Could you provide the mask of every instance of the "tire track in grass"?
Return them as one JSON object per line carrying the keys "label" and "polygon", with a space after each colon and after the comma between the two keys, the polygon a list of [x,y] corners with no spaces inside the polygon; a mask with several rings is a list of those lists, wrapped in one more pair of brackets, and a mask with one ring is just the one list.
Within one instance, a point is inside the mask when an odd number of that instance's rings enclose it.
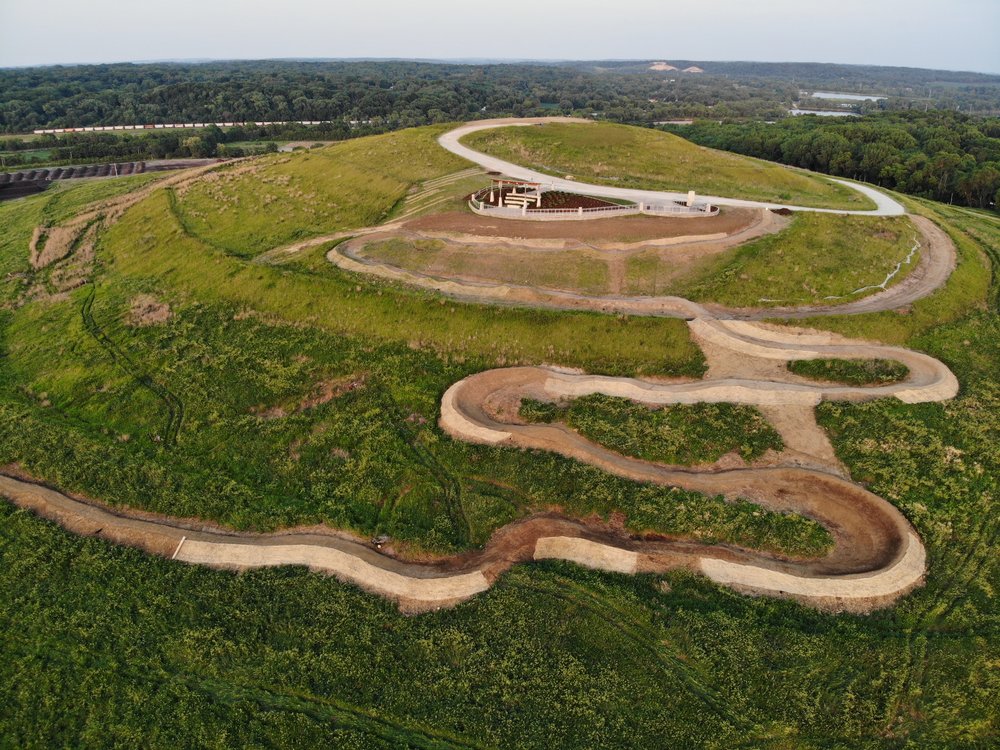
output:
{"label": "tire track in grass", "polygon": [[89,291],[81,307],[81,315],[84,327],[115,363],[139,385],[151,393],[163,403],[167,411],[167,417],[161,441],[165,445],[169,447],[176,445],[184,416],[184,405],[181,399],[167,388],[155,380],[146,372],[100,328],[93,315],[93,306],[96,295],[96,285],[91,282]]}
{"label": "tire track in grass", "polygon": [[[935,634],[933,628],[952,612],[969,586],[981,573],[994,556],[996,547],[1000,542],[1000,523],[990,523],[989,509],[983,509],[984,520],[971,535],[953,571],[942,583],[935,597],[919,609],[915,617],[915,624],[904,631],[905,666],[902,670],[896,688],[887,700],[883,723],[884,730],[890,731],[916,690],[922,686],[926,671],[927,645]],[[988,306],[995,311],[1000,305],[1000,248],[958,225],[959,230],[982,250],[989,260],[991,279]]]}
{"label": "tire track in grass", "polygon": [[220,243],[198,234],[191,225],[184,213],[183,209],[177,196],[176,191],[173,187],[165,187],[164,191],[167,197],[169,209],[178,226],[186,236],[208,247],[218,251],[230,257],[246,261],[247,257]]}
{"label": "tire track in grass", "polygon": [[940,586],[936,596],[924,605],[915,616],[915,624],[905,631],[905,666],[902,670],[895,690],[888,700],[883,726],[889,732],[897,722],[905,706],[922,686],[926,671],[927,646],[930,641],[933,629],[950,613],[965,594],[966,590],[994,558],[996,545],[1000,543],[1000,523],[991,523],[988,516],[970,536],[970,543],[966,546],[953,572]]}
{"label": "tire track in grass", "polygon": [[571,606],[584,609],[614,628],[618,634],[630,640],[653,658],[662,668],[664,672],[674,675],[685,688],[714,714],[736,729],[746,732],[758,729],[753,723],[730,709],[727,705],[727,699],[714,688],[704,682],[701,674],[676,656],[672,655],[658,645],[662,642],[662,634],[657,632],[652,625],[642,622],[633,615],[590,589],[557,573],[551,582],[530,581],[518,581],[515,585],[564,601]]}
{"label": "tire track in grass", "polygon": [[425,750],[484,750],[490,746],[423,725],[390,719],[381,714],[332,698],[323,698],[309,694],[241,684],[216,678],[188,675],[181,678],[182,682],[191,689],[203,693],[222,703],[249,702],[271,711],[279,711],[304,715],[318,722],[355,730],[404,747]]}
{"label": "tire track in grass", "polygon": [[408,448],[418,463],[426,469],[441,488],[445,510],[449,517],[458,544],[462,546],[468,545],[472,538],[472,528],[463,504],[463,496],[461,482],[449,468],[445,466],[429,448],[421,444],[418,433],[406,419],[398,402],[386,386],[379,383],[376,387],[388,406],[394,429],[397,435]]}
{"label": "tire track in grass", "polygon": [[[995,549],[1000,541],[1000,523],[991,524],[988,510],[983,511],[984,520],[970,537],[970,544],[965,546],[953,573],[942,583],[937,596],[925,605],[915,617],[916,623],[905,631],[905,665],[894,693],[887,701],[883,724],[884,730],[890,730],[898,720],[904,706],[923,683],[926,670],[927,646],[934,627],[952,612],[966,590],[993,558]],[[996,310],[1000,305],[1000,250],[963,229],[961,230],[985,252],[990,264],[991,280],[991,294],[990,307]]]}

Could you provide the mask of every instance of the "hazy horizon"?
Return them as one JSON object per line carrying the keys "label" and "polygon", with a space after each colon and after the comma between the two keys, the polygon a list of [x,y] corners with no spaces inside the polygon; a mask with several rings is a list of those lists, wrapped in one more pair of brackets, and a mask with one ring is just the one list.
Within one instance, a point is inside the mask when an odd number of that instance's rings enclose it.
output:
{"label": "hazy horizon", "polygon": [[112,59],[101,61],[73,61],[19,65],[0,66],[0,69],[8,69],[130,64],[135,65],[158,64],[203,64],[271,61],[278,62],[406,62],[434,64],[473,65],[534,64],[552,65],[561,63],[602,62],[610,63],[660,61],[668,62],[719,63],[800,64],[866,66],[907,69],[934,70],[953,73],[967,73],[996,76],[999,72],[958,68],[929,67],[857,62],[853,63],[824,60],[745,59],[674,58],[656,57],[616,58],[498,58],[453,57],[449,58],[373,56],[328,57],[289,56],[281,57],[199,57],[183,58],[177,57],[134,59]]}
{"label": "hazy horizon", "polygon": [[285,59],[381,59],[455,61],[675,60],[824,63],[891,66],[999,74],[1000,48],[995,39],[1000,26],[1000,4],[994,0],[953,0],[944,14],[938,0],[840,0],[833,12],[825,5],[794,0],[770,0],[765,9],[737,0],[718,0],[710,5],[667,3],[655,0],[637,0],[612,12],[607,5],[577,0],[506,0],[501,10],[449,0],[428,0],[421,4],[391,0],[346,9],[314,0],[287,0],[279,6],[254,0],[179,0],[155,9],[119,0],[92,0],[85,5],[67,0],[48,0],[41,15],[37,7],[21,1],[0,4],[0,67],[138,62]]}

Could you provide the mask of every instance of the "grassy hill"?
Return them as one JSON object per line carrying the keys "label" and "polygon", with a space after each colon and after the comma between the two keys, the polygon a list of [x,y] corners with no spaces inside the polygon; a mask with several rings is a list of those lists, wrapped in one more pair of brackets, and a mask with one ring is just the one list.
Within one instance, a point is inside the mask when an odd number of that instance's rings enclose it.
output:
{"label": "grassy hill", "polygon": [[473,133],[462,139],[466,145],[517,164],[560,177],[570,175],[583,182],[631,188],[687,192],[691,188],[702,194],[815,207],[869,210],[875,206],[870,200],[854,191],[819,176],[760,160],[701,147],[672,134],[638,127],[605,123],[551,123],[539,126],[501,128]]}
{"label": "grassy hill", "polygon": [[[911,251],[921,238],[908,217],[841,216],[815,213],[798,213],[787,229],[729,250],[699,267],[695,273],[685,275],[673,285],[672,292],[696,301],[714,302],[735,307],[774,306],[801,304],[835,305],[859,299],[879,291],[878,285],[889,279],[887,286],[899,283],[916,267],[920,254]],[[628,269],[629,291],[640,294],[655,286],[643,272],[643,264],[656,259],[648,254],[633,258],[633,267]]]}
{"label": "grassy hill", "polygon": [[405,130],[378,136],[350,140],[322,148],[239,161],[214,171],[178,194],[178,210],[188,231],[208,243],[237,256],[252,257],[273,247],[337,230],[368,226],[383,220],[413,184],[468,167],[468,163],[441,149],[433,138],[448,127],[438,126]]}
{"label": "grassy hill", "polygon": [[[28,247],[36,225],[60,220],[72,203],[60,192],[0,205],[4,356],[0,361],[0,389],[13,431],[0,439],[3,462],[16,462],[51,482],[108,500],[180,515],[199,515],[241,527],[267,528],[322,521],[368,533],[384,532],[421,548],[449,550],[482,543],[495,528],[539,505],[555,504],[571,492],[550,464],[537,475],[528,456],[497,450],[470,469],[470,446],[443,439],[435,424],[441,393],[457,379],[484,368],[522,363],[553,362],[603,372],[697,374],[703,366],[682,322],[449,304],[439,298],[340,272],[323,259],[324,245],[281,266],[257,263],[231,251],[248,237],[244,224],[204,224],[211,242],[189,231],[178,209],[214,181],[211,172],[191,185],[157,189],[101,233],[86,285],[70,290],[52,288],[49,278],[78,254],[37,270],[29,264]],[[360,140],[354,147],[387,170],[433,145],[432,130],[397,139],[380,137]],[[643,491],[613,479],[620,487],[576,494],[592,511],[609,512],[608,502],[637,504]],[[780,527],[793,548],[796,524],[773,517],[756,525],[756,543]],[[370,219],[360,214],[313,223],[311,231],[353,227]],[[410,186],[399,171],[382,195],[387,208]],[[330,181],[327,194],[340,203],[352,193],[341,181]],[[509,476],[509,489],[498,489],[475,478]],[[265,159],[258,174],[232,185],[245,191],[274,161]],[[290,232],[273,227],[267,243],[290,241]],[[136,309],[162,309],[160,318],[144,321]],[[565,482],[578,482],[577,469],[567,461]],[[666,529],[655,510],[643,521]],[[124,183],[103,182],[104,190],[122,190]]]}
{"label": "grassy hill", "polygon": [[[345,748],[842,747],[987,747],[998,736],[998,514],[1000,491],[1000,319],[984,253],[1000,261],[1000,226],[974,214],[920,202],[952,232],[960,250],[959,267],[943,290],[901,312],[818,320],[814,324],[921,348],[949,364],[963,383],[961,396],[945,404],[824,403],[819,416],[854,478],[901,507],[928,546],[928,583],[890,610],[865,617],[827,614],[786,601],[742,596],[689,572],[626,577],[548,561],[515,567],[489,591],[458,608],[407,618],[381,599],[298,567],[236,574],[173,562],[74,534],[0,502],[0,747],[341,747]],[[402,163],[434,145],[431,130],[358,141],[343,153],[371,160],[378,190],[370,205],[350,202],[365,161],[354,178],[331,156],[262,160],[227,182],[152,188],[146,180],[93,182],[0,205],[0,465],[15,464],[50,483],[115,504],[212,519],[248,529],[324,521],[365,533],[386,533],[414,548],[447,551],[475,547],[500,525],[536,508],[623,519],[628,528],[799,554],[818,543],[812,522],[698,494],[632,483],[552,454],[470,445],[449,440],[435,426],[441,392],[457,379],[488,367],[542,361],[616,374],[698,374],[702,365],[681,321],[467,306],[333,269],[320,246],[276,267],[252,259],[271,244],[367,222],[395,203],[409,181],[455,169],[447,159],[406,168]],[[153,192],[47,268],[32,267],[28,249],[37,225],[59,226],[92,203],[138,187]],[[294,191],[318,193],[309,210],[278,223]],[[82,287],[60,287],[60,271],[75,263],[86,276]],[[641,415],[651,442],[660,429],[684,430]],[[256,204],[253,186],[265,179],[271,204]],[[727,428],[725,409],[698,443]],[[608,410],[598,430],[614,434],[616,414]],[[226,211],[211,213],[219,184]]]}

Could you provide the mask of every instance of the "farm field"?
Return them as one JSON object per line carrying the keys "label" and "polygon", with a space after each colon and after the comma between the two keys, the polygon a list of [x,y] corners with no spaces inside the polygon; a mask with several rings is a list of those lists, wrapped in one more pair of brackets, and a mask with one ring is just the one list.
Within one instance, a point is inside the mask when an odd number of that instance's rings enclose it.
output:
{"label": "farm field", "polygon": [[465,136],[463,143],[477,150],[558,177],[570,175],[578,181],[619,187],[686,192],[692,189],[702,194],[797,205],[861,210],[875,208],[871,201],[852,190],[813,174],[793,170],[772,163],[697,146],[675,135],[637,127],[604,123],[550,123],[537,126],[486,130]]}
{"label": "farm field", "polygon": [[[417,615],[402,615],[392,602],[299,566],[234,573],[171,561],[69,531],[6,503],[0,504],[0,706],[0,746],[291,746],[467,748],[637,747],[802,748],[988,747],[999,735],[997,501],[1000,496],[1000,294],[990,264],[1000,261],[1000,224],[960,209],[914,200],[909,208],[940,223],[958,248],[957,268],[942,287],[903,309],[850,316],[828,314],[793,323],[923,351],[953,370],[962,388],[954,399],[926,403],[825,401],[814,412],[849,477],[900,509],[928,550],[927,581],[887,608],[867,614],[833,613],[788,600],[739,594],[687,569],[625,575],[552,560],[517,565],[463,604]],[[478,304],[340,269],[325,254],[363,228],[395,220],[441,221],[483,177],[435,144],[436,126],[242,161],[186,178],[149,175],[69,186],[0,206],[0,461],[5,471],[117,507],[215,523],[244,532],[326,524],[366,539],[385,534],[391,553],[419,560],[474,552],[510,523],[537,512],[575,517],[631,535],[767,551],[795,561],[829,550],[832,537],[817,521],[750,502],[628,479],[558,453],[463,442],[438,426],[443,394],[457,381],[496,368],[543,365],[671,383],[699,378],[721,362],[682,319]],[[910,219],[800,214],[781,231],[722,251],[673,286],[648,286],[656,272],[626,263],[626,294],[675,293],[735,306],[760,306],[766,292],[821,304],[823,296],[883,278],[913,246]],[[515,407],[528,424],[562,423],[617,454],[690,467],[727,459],[752,464],[788,447],[763,408],[724,403],[647,407],[623,398],[593,395],[557,403],[521,399]],[[502,267],[503,279],[606,293],[612,277],[607,264],[558,250]],[[795,375],[856,385],[896,383],[908,374],[899,362],[811,359],[788,365]],[[404,266],[419,252],[442,264],[442,246],[381,239],[379,258]],[[44,251],[79,214],[87,217],[64,254]],[[474,274],[472,252],[446,259],[451,271]],[[795,198],[840,199],[817,181]]]}

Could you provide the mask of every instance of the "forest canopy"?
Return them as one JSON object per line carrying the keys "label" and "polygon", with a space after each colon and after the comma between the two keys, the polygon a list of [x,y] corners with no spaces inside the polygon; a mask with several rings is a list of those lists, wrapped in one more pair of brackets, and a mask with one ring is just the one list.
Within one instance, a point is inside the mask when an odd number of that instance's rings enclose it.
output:
{"label": "forest canopy", "polygon": [[823,118],[812,116],[791,118],[772,123],[757,122],[745,123],[698,122],[691,126],[669,129],[699,144],[784,163],[833,175],[862,180],[917,196],[980,208],[993,208],[1000,200],[1000,118],[977,119],[946,111],[886,113],[863,118]]}
{"label": "forest canopy", "polygon": [[888,98],[873,106],[896,109],[940,107],[981,114],[1000,114],[1000,76],[859,66],[734,63],[701,63],[705,74],[650,71],[648,63],[492,64],[469,65],[392,61],[370,62],[328,61],[243,61],[239,62],[122,64],[42,67],[0,70],[0,132],[21,133],[44,127],[77,127],[104,124],[268,120],[370,120],[389,129],[489,116],[523,116],[544,113],[596,113],[613,120],[642,124],[678,117],[783,117],[802,90],[827,86],[839,91],[873,91]]}
{"label": "forest canopy", "polygon": [[[428,124],[507,116],[571,115],[656,127],[677,120],[696,120],[694,126],[665,126],[696,143],[864,181],[915,195],[980,208],[995,206],[1000,183],[1000,76],[915,69],[817,64],[674,62],[704,68],[704,74],[651,70],[649,62],[631,61],[511,64],[451,64],[407,61],[245,61],[237,62],[125,64],[0,69],[0,133],[26,133],[39,128],[125,124],[321,120],[322,126],[283,125],[210,128],[194,131],[133,131],[5,138],[0,153],[0,169],[84,163],[103,160],[126,161],[181,157],[238,157],[274,149],[274,141],[331,141]],[[792,107],[835,107],[858,117],[825,118],[788,116]],[[813,92],[829,90],[878,96],[875,100],[832,103],[812,97]]]}

